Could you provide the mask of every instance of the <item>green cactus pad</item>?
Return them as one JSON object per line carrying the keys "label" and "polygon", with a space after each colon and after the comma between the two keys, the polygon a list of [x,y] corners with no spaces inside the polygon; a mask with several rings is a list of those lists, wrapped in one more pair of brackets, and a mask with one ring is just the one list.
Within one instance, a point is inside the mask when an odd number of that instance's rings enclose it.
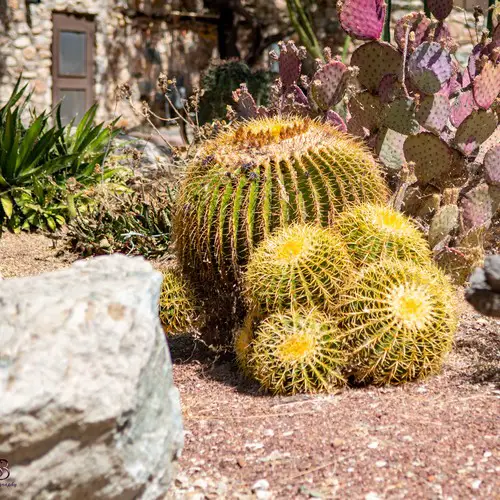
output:
{"label": "green cactus pad", "polygon": [[351,66],[355,66],[359,68],[358,80],[368,91],[373,92],[378,91],[382,78],[388,74],[392,74],[399,75],[402,67],[402,56],[400,52],[389,44],[384,42],[377,42],[373,41],[364,44],[358,47],[354,52],[351,58]]}
{"label": "green cactus pad", "polygon": [[326,310],[331,307],[346,279],[350,276],[353,266],[342,238],[329,228],[324,228],[312,225],[295,224],[278,231],[264,241],[254,252],[248,264],[244,279],[244,290],[248,303],[262,311],[272,312],[293,306],[317,307]]}
{"label": "green cactus pad", "polygon": [[407,135],[402,134],[388,128],[382,128],[378,134],[375,149],[380,162],[387,168],[393,171],[399,171],[405,161],[403,148]]}
{"label": "green cactus pad", "polygon": [[300,118],[275,118],[248,121],[220,134],[217,138],[206,143],[189,169],[179,193],[174,221],[174,232],[178,257],[184,271],[196,280],[233,283],[239,279],[241,266],[245,265],[252,249],[275,229],[296,222],[314,222],[325,226],[332,223],[338,213],[349,207],[366,201],[383,202],[388,200],[388,191],[381,175],[381,168],[363,145],[328,125]]}
{"label": "green cactus pad", "polygon": [[383,121],[383,125],[401,134],[408,135],[419,133],[420,126],[416,118],[415,111],[415,104],[413,99],[397,99],[390,103],[385,110]]}
{"label": "green cactus pad", "polygon": [[340,348],[340,334],[332,320],[328,317],[314,310],[305,312],[293,311],[273,314],[260,323],[255,333],[249,362],[253,368],[253,375],[259,381],[263,388],[274,394],[285,394],[331,392],[346,383],[342,375],[345,363],[346,355]]}
{"label": "green cactus pad", "polygon": [[458,128],[454,140],[455,145],[464,155],[469,155],[476,151],[478,147],[490,137],[495,131],[498,125],[498,119],[496,113],[492,110],[476,110],[471,113],[461,124]]}
{"label": "green cactus pad", "polygon": [[350,351],[354,379],[359,382],[370,382],[376,385],[398,384],[423,378],[438,371],[446,354],[451,348],[453,336],[457,325],[457,317],[454,304],[454,291],[446,277],[434,265],[420,266],[410,262],[389,259],[364,269],[357,279],[346,287],[338,309],[339,326],[345,333],[345,341]]}
{"label": "green cactus pad", "polygon": [[431,255],[428,245],[422,234],[412,222],[404,215],[388,207],[369,204],[362,204],[340,215],[334,227],[343,237],[354,264],[358,267],[377,262],[384,258],[391,257],[410,260],[420,263],[429,263]]}
{"label": "green cactus pad", "polygon": [[351,116],[347,124],[349,133],[364,138],[368,136],[380,127],[383,114],[383,106],[378,97],[367,92],[363,92],[353,96],[349,101],[348,108]]}
{"label": "green cactus pad", "polygon": [[192,330],[195,326],[199,311],[194,296],[188,283],[178,271],[169,269],[163,272],[163,280],[159,302],[159,313],[160,319],[166,333],[170,335],[175,334],[186,333]]}
{"label": "green cactus pad", "polygon": [[425,184],[444,175],[452,169],[453,153],[450,147],[442,140],[438,137],[428,132],[424,132],[407,138],[404,144],[404,152],[406,160],[415,163],[415,174],[420,183]]}
{"label": "green cactus pad", "polygon": [[432,132],[439,134],[445,126],[450,116],[451,109],[449,99],[446,95],[436,94],[431,96],[425,96],[420,103],[418,110],[416,114],[416,118],[421,126]]}
{"label": "green cactus pad", "polygon": [[429,229],[428,236],[429,245],[432,249],[447,237],[452,234],[458,227],[459,219],[459,209],[457,205],[453,204],[441,206],[432,219]]}

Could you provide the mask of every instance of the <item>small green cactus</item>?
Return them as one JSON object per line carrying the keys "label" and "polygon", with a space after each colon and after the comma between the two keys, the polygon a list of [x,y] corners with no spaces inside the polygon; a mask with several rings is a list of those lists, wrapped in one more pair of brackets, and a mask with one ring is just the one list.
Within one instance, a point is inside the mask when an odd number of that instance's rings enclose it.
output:
{"label": "small green cactus", "polygon": [[422,378],[439,370],[445,355],[451,348],[452,340],[457,324],[457,317],[454,302],[454,291],[445,275],[435,265],[420,266],[408,261],[388,259],[362,270],[357,279],[348,285],[343,294],[337,311],[340,328],[344,331],[346,347],[351,353],[352,374],[357,382],[370,382],[376,385],[397,384]]}
{"label": "small green cactus", "polygon": [[272,312],[293,306],[316,307],[326,310],[330,308],[344,283],[350,276],[353,266],[341,237],[329,228],[311,225],[295,224],[278,231],[268,238],[255,250],[250,260],[244,277],[245,293],[248,303],[262,311]]}
{"label": "small green cactus", "polygon": [[167,335],[185,333],[195,328],[198,311],[194,296],[188,284],[177,270],[173,269],[168,269],[163,272],[163,280],[159,302],[159,317]]}
{"label": "small green cactus", "polygon": [[391,257],[410,260],[420,263],[430,263],[431,255],[428,245],[423,236],[414,224],[404,215],[388,207],[370,204],[362,204],[340,215],[334,226],[343,237],[354,263],[358,266],[374,263],[384,258]]}
{"label": "small green cactus", "polygon": [[284,394],[330,392],[345,383],[342,373],[345,361],[345,354],[340,348],[340,333],[330,318],[316,311],[305,312],[289,311],[271,315],[262,321],[255,332],[249,361],[253,368],[253,374],[263,387],[274,394]]}

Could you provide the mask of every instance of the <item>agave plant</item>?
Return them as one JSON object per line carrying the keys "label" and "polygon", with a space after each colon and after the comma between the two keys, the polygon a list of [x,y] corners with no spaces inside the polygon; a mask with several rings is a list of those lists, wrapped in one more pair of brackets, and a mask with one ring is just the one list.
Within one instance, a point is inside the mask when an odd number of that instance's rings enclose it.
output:
{"label": "agave plant", "polygon": [[[112,130],[113,123],[108,127],[93,124],[97,110],[96,105],[89,109],[76,129],[71,124],[63,128],[60,118],[60,106],[56,107],[54,113],[43,112],[37,116],[32,112],[28,125],[24,125],[22,117],[30,100],[31,95],[26,93],[26,86],[21,87],[21,80],[19,79],[7,103],[0,110],[0,228],[5,224],[12,230],[27,229],[40,227],[52,230],[63,223],[70,213],[71,201],[73,197],[65,187],[69,179],[77,185],[86,186],[93,184],[114,174],[112,170],[104,171],[103,167],[108,144],[117,132]],[[55,122],[54,126],[50,126],[51,117]]]}

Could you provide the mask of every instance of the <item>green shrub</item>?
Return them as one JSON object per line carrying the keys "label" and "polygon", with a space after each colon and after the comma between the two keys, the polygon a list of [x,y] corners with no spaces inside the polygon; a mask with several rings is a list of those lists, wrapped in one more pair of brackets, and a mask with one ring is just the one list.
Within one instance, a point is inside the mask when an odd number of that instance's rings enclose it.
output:
{"label": "green shrub", "polygon": [[[26,86],[21,87],[19,79],[13,92],[5,106],[0,109],[0,231],[3,225],[14,231],[34,229],[39,228],[53,230],[65,222],[74,211],[72,206],[79,197],[75,195],[78,188],[92,185],[113,175],[113,170],[105,170],[103,166],[109,141],[118,133],[103,124],[93,125],[97,109],[96,105],[91,107],[84,116],[74,131],[71,124],[62,127],[59,106],[51,113],[43,112],[37,116],[33,111],[27,125],[23,124],[22,116],[30,100],[31,94],[26,95]],[[68,181],[76,188],[68,190]],[[55,125],[50,126],[51,117]]]}

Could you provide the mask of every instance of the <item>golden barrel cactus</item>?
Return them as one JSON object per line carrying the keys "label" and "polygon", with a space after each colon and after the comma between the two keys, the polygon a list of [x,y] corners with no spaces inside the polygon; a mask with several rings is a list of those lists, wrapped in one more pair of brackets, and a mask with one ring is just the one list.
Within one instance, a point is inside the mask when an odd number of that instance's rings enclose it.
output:
{"label": "golden barrel cactus", "polygon": [[196,325],[196,321],[198,314],[198,309],[192,292],[188,283],[176,269],[168,269],[163,272],[163,279],[159,302],[159,316],[164,329],[167,334],[176,334],[185,333],[193,329]]}
{"label": "golden barrel cactus", "polygon": [[324,314],[314,310],[309,311],[291,310],[270,315],[260,323],[254,334],[249,362],[252,367],[252,374],[260,383],[262,387],[275,394],[284,394],[329,392],[345,383],[342,373],[346,355],[340,348],[340,333],[337,329],[334,321]]}
{"label": "golden barrel cactus", "polygon": [[294,222],[312,222],[325,226],[331,224],[340,212],[351,206],[365,202],[386,202],[388,191],[379,166],[363,144],[328,125],[305,118],[276,117],[255,119],[238,124],[204,144],[189,168],[179,194],[174,224],[177,253],[183,270],[199,281],[223,278],[222,282],[233,282],[240,277],[240,268],[245,265],[253,248],[274,230]]}
{"label": "golden barrel cactus", "polygon": [[422,378],[439,370],[445,355],[451,348],[453,336],[457,326],[454,290],[446,276],[434,265],[420,266],[408,261],[389,259],[363,268],[356,280],[350,283],[343,292],[337,311],[339,326],[343,331],[346,348],[351,354],[350,364],[353,368],[353,374],[357,382],[369,382],[376,385],[397,384]]}
{"label": "golden barrel cactus", "polygon": [[331,229],[313,225],[293,224],[277,231],[263,242],[253,253],[249,261],[244,277],[244,293],[248,303],[262,311],[272,312],[293,306],[316,307],[325,310],[330,309],[340,289],[353,271],[353,265],[341,237]]}
{"label": "golden barrel cactus", "polygon": [[417,263],[428,264],[431,260],[431,253],[427,241],[411,220],[406,216],[387,206],[366,203],[357,206],[341,214],[334,227],[343,237],[352,259],[357,267],[367,264],[378,262],[383,259],[392,257],[402,259],[408,259]]}

